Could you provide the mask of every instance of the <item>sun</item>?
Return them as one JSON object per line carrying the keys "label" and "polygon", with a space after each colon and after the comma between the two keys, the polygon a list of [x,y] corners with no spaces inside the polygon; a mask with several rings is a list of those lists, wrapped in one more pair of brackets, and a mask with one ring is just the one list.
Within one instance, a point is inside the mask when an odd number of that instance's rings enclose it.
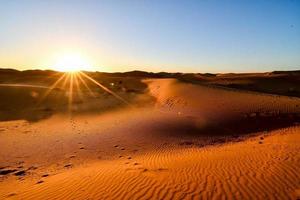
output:
{"label": "sun", "polygon": [[89,70],[91,67],[91,65],[88,59],[84,56],[78,53],[67,53],[59,56],[54,60],[56,60],[52,68],[58,71],[64,72],[68,72],[73,73],[78,72],[84,70]]}

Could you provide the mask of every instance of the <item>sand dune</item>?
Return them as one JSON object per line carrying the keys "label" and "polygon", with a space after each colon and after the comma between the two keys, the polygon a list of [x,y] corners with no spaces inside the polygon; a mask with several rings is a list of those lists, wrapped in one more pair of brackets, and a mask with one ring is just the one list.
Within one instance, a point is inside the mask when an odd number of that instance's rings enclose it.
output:
{"label": "sand dune", "polygon": [[[169,146],[158,148],[143,155],[134,155],[126,150],[125,154],[122,158],[111,160],[90,161],[84,164],[79,164],[73,168],[62,170],[56,174],[50,173],[50,177],[42,178],[36,175],[21,181],[7,180],[1,187],[2,198],[13,193],[15,198],[34,199],[53,199],[57,198],[64,199],[130,199],[151,198],[155,199],[210,198],[227,198],[260,199],[271,198],[286,199],[295,199],[300,177],[299,170],[300,158],[298,153],[300,148],[299,127],[272,132],[272,136],[264,137],[262,145],[258,143],[262,140],[258,137],[239,143],[235,143],[214,147],[193,147],[173,148]],[[46,182],[37,184],[41,180]]]}
{"label": "sand dune", "polygon": [[155,97],[154,105],[149,102],[148,106],[121,109],[99,114],[82,114],[73,116],[61,114],[54,115],[50,118],[33,123],[24,120],[0,122],[0,199],[9,199],[200,199],[294,199],[299,197],[300,181],[300,128],[299,124],[300,104],[299,98],[260,94],[182,83],[172,79],[154,79],[145,81],[149,86],[149,95]]}

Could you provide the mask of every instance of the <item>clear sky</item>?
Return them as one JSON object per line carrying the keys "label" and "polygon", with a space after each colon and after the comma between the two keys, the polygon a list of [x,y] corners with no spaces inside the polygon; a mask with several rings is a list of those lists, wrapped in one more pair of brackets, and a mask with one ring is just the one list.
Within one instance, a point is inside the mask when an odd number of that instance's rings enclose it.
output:
{"label": "clear sky", "polygon": [[244,0],[238,1],[224,0],[183,0],[179,1],[171,0],[82,0],[0,0],[0,67],[5,67],[21,69],[46,68],[51,68],[57,56],[66,52],[74,52],[85,57],[96,71],[127,71],[132,70],[198,72],[246,72],[300,69],[300,0],[260,0]]}

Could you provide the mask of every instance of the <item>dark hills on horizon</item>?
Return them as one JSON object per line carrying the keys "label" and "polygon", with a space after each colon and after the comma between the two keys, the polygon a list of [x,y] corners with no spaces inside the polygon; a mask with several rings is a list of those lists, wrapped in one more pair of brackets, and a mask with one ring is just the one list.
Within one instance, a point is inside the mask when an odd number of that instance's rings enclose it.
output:
{"label": "dark hills on horizon", "polygon": [[[201,84],[216,87],[222,87],[230,89],[235,89],[247,91],[260,92],[271,94],[281,95],[295,97],[300,97],[300,70],[288,71],[278,71],[258,73],[216,73],[218,74],[210,73],[184,73],[176,72],[178,73],[159,72],[155,73],[135,70],[136,71],[120,72],[85,72],[90,76],[97,80],[106,79],[111,79],[112,82],[114,78],[133,78],[137,79],[152,78],[174,78],[178,80],[195,84]],[[54,77],[64,73],[65,72],[59,72],[52,70],[41,70],[37,69],[20,71],[15,69],[4,68],[0,68],[0,84],[13,83],[28,83],[32,80],[43,80],[46,85],[51,83],[52,79],[48,77]],[[49,79],[49,83],[45,81]]]}

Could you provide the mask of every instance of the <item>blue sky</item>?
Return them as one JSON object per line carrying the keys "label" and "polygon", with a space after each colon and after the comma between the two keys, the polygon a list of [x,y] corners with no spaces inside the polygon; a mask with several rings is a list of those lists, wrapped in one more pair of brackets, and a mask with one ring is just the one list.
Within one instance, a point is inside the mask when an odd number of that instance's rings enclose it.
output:
{"label": "blue sky", "polygon": [[141,0],[131,1],[97,0],[48,0],[0,0],[0,67],[8,67],[20,69],[41,68],[51,68],[53,56],[66,51],[78,52],[88,57],[95,69],[101,71],[127,71],[135,69],[153,71],[210,72],[247,72],[300,69],[300,0],[278,1],[274,0],[266,1],[246,0],[236,1],[226,0],[222,1],[204,0],[193,1]]}

